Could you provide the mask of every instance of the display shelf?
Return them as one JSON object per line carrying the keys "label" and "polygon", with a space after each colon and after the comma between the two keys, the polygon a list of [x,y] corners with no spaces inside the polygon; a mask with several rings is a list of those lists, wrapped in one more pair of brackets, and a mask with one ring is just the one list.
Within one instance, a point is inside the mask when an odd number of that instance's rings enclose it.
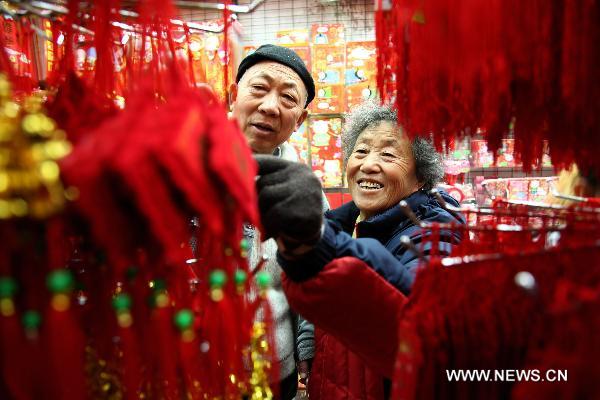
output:
{"label": "display shelf", "polygon": [[457,175],[457,182],[469,183],[473,183],[476,176],[481,176],[486,179],[497,178],[513,178],[536,177],[549,177],[557,174],[554,167],[548,166],[543,167],[540,169],[535,169],[529,172],[525,172],[521,167],[497,167],[492,166],[488,167],[471,167],[468,172],[464,173],[462,178]]}

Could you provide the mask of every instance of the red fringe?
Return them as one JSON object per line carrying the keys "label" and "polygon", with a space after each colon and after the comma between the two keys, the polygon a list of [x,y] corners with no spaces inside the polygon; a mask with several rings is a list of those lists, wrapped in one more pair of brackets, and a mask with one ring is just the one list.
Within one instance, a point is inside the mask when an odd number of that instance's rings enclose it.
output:
{"label": "red fringe", "polygon": [[577,162],[586,171],[600,172],[600,163],[593,150],[597,148],[600,120],[595,105],[600,94],[600,84],[596,83],[600,70],[600,53],[596,50],[600,37],[600,3],[592,0],[579,0],[566,2],[530,1],[427,0],[422,2],[412,1],[392,2],[392,11],[376,11],[378,58],[378,86],[383,99],[395,99],[401,123],[406,127],[411,137],[417,135],[428,136],[432,131],[437,148],[454,137],[474,136],[480,127],[492,152],[501,146],[501,139],[509,134],[509,127],[514,118],[514,136],[526,171],[541,163],[544,138],[549,140],[553,164],[558,168]]}
{"label": "red fringe", "polygon": [[[594,398],[597,393],[592,376],[596,375],[594,346],[598,339],[586,333],[600,321],[597,317],[600,295],[600,254],[597,246],[584,247],[580,247],[511,255],[506,254],[501,258],[446,267],[435,261],[419,272],[399,328],[399,346],[393,398],[404,399],[481,399],[511,398],[515,384],[510,382],[451,382],[446,375],[446,370],[514,370],[538,368],[543,373],[549,369],[558,369],[573,368],[582,374],[560,388],[560,398]],[[551,386],[537,383],[517,385],[514,398],[544,398],[550,395]],[[515,284],[515,275],[524,270],[535,276],[535,290],[526,290]]]}
{"label": "red fringe", "polygon": [[22,328],[19,321],[19,314],[16,313],[9,317],[0,316],[0,368],[2,379],[10,395],[9,399],[22,400],[33,399],[31,391],[28,370],[28,360],[24,356],[24,340]]}
{"label": "red fringe", "polygon": [[44,327],[41,333],[45,342],[47,353],[49,381],[53,388],[53,399],[86,399],[87,395],[84,357],[85,359],[85,342],[81,327],[74,314],[72,307],[65,311],[56,311],[49,305],[44,317]]}
{"label": "red fringe", "polygon": [[202,376],[204,371],[201,367],[202,356],[200,353],[200,344],[196,337],[192,341],[187,341],[180,337],[179,344],[179,357],[181,361],[181,367],[183,378],[185,384],[187,395],[192,398],[198,397],[204,393],[204,389],[200,383],[202,380]]}
{"label": "red fringe", "polygon": [[209,346],[206,356],[207,367],[208,371],[204,385],[206,393],[212,396],[224,395],[225,397],[238,395],[239,391],[236,384],[232,383],[228,376],[232,374],[239,378],[246,375],[242,363],[241,353],[243,344],[238,343],[238,322],[232,300],[226,292],[222,300],[218,301],[207,299],[204,304],[200,331],[202,335],[202,342],[206,342]]}
{"label": "red fringe", "polygon": [[166,307],[156,307],[152,313],[152,324],[155,337],[152,350],[156,357],[154,361],[154,366],[156,374],[153,383],[156,387],[160,397],[170,400],[179,400],[181,396],[178,377],[179,376],[178,369],[178,355],[176,349],[178,346],[172,321],[172,311],[170,305]]}
{"label": "red fringe", "polygon": [[117,19],[118,15],[116,12],[120,5],[120,0],[102,0],[95,2],[94,9],[95,18],[94,23],[94,42],[97,53],[97,60],[95,66],[95,72],[94,76],[95,90],[106,97],[111,96],[115,89],[116,79],[115,67],[114,63],[115,41],[114,29],[111,22]]}
{"label": "red fringe", "polygon": [[141,393],[143,389],[143,365],[139,351],[140,347],[136,337],[134,328],[130,327],[121,327],[118,331],[118,335],[120,339],[120,348],[122,352],[122,371],[124,391],[124,395],[126,399],[131,400],[139,399]]}
{"label": "red fringe", "polygon": [[[19,360],[34,360],[40,371],[28,366],[33,378],[21,378],[33,387],[30,398],[85,398],[96,388],[86,388],[85,345],[105,364],[99,366],[120,376],[125,398],[132,399],[142,393],[151,397],[180,399],[186,387],[188,394],[239,397],[239,382],[247,382],[248,372],[244,365],[244,351],[249,342],[254,311],[230,282],[224,289],[225,298],[216,304],[208,296],[207,278],[201,273],[219,265],[231,280],[236,269],[248,269],[239,249],[243,222],[258,223],[254,185],[256,167],[241,132],[223,113],[222,105],[212,94],[190,90],[173,60],[173,41],[152,41],[153,63],[135,65],[140,74],[129,82],[136,91],[128,92],[127,109],[118,115],[112,105],[112,60],[105,59],[113,49],[110,21],[114,0],[103,0],[94,7],[97,53],[96,90],[91,90],[73,73],[73,23],[77,23],[78,15],[72,11],[63,23],[66,31],[65,57],[58,57],[58,43],[54,49],[62,67],[55,69],[60,88],[49,109],[74,145],[74,151],[61,162],[61,176],[66,186],[76,186],[80,195],[62,219],[41,222],[36,239],[26,244],[1,241],[0,249],[9,248],[18,261],[9,260],[8,275],[14,274],[23,285],[26,309],[46,309],[39,341],[18,341],[14,324],[2,336],[1,346],[12,346],[0,359],[28,354]],[[47,262],[51,269],[67,267],[77,275],[77,304],[74,297],[68,311],[57,311],[49,306],[39,267]],[[143,31],[170,32],[171,2],[149,0],[139,3]],[[171,316],[171,306],[193,308],[199,315],[195,342],[184,342],[175,334]],[[112,295],[121,290],[133,295],[133,327],[116,327],[114,311],[109,306]],[[168,307],[152,309],[146,305],[151,279],[166,278],[171,298]],[[189,239],[188,216],[197,214],[201,222],[197,266],[184,264],[191,256],[185,242]],[[7,229],[11,237],[21,239],[21,228],[15,225]],[[132,279],[126,273],[131,265],[138,265],[138,275]],[[44,241],[47,246],[41,254],[31,251]],[[130,59],[143,59],[144,45]],[[71,11],[78,9],[78,0],[70,0]],[[206,354],[200,351],[205,341],[211,346]],[[118,335],[119,343],[110,342]]]}

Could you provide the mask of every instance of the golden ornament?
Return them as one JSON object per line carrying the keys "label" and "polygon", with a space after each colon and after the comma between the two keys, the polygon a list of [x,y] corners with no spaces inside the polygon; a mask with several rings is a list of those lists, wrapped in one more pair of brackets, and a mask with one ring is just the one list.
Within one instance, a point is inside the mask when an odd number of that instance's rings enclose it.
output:
{"label": "golden ornament", "polygon": [[45,219],[61,211],[67,199],[60,177],[59,161],[71,152],[72,146],[66,139],[65,133],[57,128],[55,122],[46,115],[42,106],[43,100],[42,95],[34,94],[25,98],[21,105],[13,100],[10,83],[4,75],[0,74],[0,219],[7,219],[29,217],[37,219]]}

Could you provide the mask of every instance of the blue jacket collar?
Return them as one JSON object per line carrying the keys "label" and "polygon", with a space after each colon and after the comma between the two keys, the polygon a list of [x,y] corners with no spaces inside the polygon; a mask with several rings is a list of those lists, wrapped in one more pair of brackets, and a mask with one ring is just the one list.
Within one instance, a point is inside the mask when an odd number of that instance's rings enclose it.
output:
{"label": "blue jacket collar", "polygon": [[[370,237],[383,241],[392,236],[399,226],[409,222],[407,217],[398,204],[388,209],[363,221],[358,224],[358,232],[360,237]],[[464,223],[464,220],[448,213],[441,208],[435,197],[424,191],[417,191],[404,199],[419,219],[427,219],[432,213],[442,211],[447,214],[448,223],[449,221]],[[351,201],[334,210],[328,211],[325,215],[340,227],[345,232],[352,234],[360,211],[353,201]],[[445,192],[439,191],[446,202],[454,206],[458,207],[459,203]]]}

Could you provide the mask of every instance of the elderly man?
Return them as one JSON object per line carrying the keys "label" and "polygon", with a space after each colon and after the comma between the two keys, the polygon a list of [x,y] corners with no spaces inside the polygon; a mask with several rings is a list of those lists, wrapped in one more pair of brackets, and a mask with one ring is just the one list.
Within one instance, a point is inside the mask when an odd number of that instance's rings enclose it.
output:
{"label": "elderly man", "polygon": [[[303,61],[290,49],[272,45],[263,45],[241,61],[235,82],[230,89],[230,100],[232,104],[232,115],[238,122],[251,148],[254,153],[274,155],[284,160],[297,161],[297,155],[294,149],[286,142],[293,132],[297,130],[307,117],[307,107],[315,95],[314,82]],[[297,393],[297,376],[294,353],[295,336],[293,318],[281,286],[280,271],[276,258],[277,244],[271,239],[262,244],[259,232],[250,226],[245,226],[245,236],[252,244],[249,254],[250,268],[255,268],[262,254],[270,258],[264,267],[272,277],[272,288],[268,298],[273,311],[273,317],[276,324],[276,344],[279,361],[278,369],[280,372],[279,399],[292,399]],[[299,324],[298,343],[299,368],[302,375],[307,373],[308,360],[313,358],[314,351],[313,326],[302,320]],[[313,212],[322,213],[319,204]]]}

